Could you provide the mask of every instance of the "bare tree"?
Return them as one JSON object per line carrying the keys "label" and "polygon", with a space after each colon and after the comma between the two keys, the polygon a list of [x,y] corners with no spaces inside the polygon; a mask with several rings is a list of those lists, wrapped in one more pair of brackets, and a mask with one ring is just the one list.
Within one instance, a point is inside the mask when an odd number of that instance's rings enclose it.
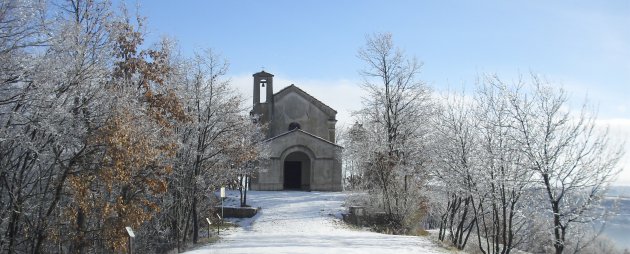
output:
{"label": "bare tree", "polygon": [[479,139],[479,173],[477,177],[477,199],[475,208],[477,237],[480,251],[484,253],[509,253],[521,242],[524,223],[526,219],[522,211],[527,201],[522,198],[528,198],[527,192],[532,186],[531,182],[532,176],[523,165],[524,156],[520,152],[514,131],[514,120],[509,109],[509,100],[514,98],[506,86],[501,83],[494,83],[491,75],[483,79],[475,97],[475,114],[478,119],[477,132]]}
{"label": "bare tree", "polygon": [[399,49],[395,48],[391,34],[384,33],[367,36],[365,47],[359,50],[358,57],[366,63],[366,67],[361,73],[364,78],[363,88],[367,91],[368,95],[363,100],[363,108],[356,113],[358,121],[360,121],[365,132],[364,136],[370,144],[370,151],[365,150],[362,156],[366,163],[365,180],[374,187],[374,197],[380,197],[380,206],[388,216],[392,223],[400,225],[405,219],[408,214],[419,210],[420,195],[411,194],[426,182],[425,165],[428,160],[425,153],[427,144],[428,126],[428,119],[433,115],[433,108],[428,87],[418,79],[421,65],[415,58],[409,58]]}
{"label": "bare tree", "polygon": [[526,95],[522,90],[512,96],[510,105],[518,135],[517,140],[527,168],[537,175],[535,180],[546,198],[545,215],[549,220],[555,252],[559,254],[563,252],[573,224],[580,223],[592,223],[596,217],[592,213],[610,184],[614,179],[619,171],[617,164],[623,153],[622,147],[611,144],[607,131],[601,131],[596,128],[596,117],[584,107],[576,115],[564,108],[568,105],[568,97],[562,89],[554,89],[551,84],[534,75],[531,75],[531,92]]}
{"label": "bare tree", "polygon": [[443,207],[439,219],[439,227],[438,240],[445,241],[447,236],[452,244],[459,249],[464,249],[477,221],[474,211],[476,202],[482,202],[485,195],[479,195],[478,187],[480,156],[479,158],[480,149],[477,129],[480,119],[474,115],[474,110],[471,104],[466,102],[464,94],[446,97],[443,101],[443,106],[434,124],[437,133],[436,137],[438,141],[434,153],[435,161],[432,166],[432,174],[435,179],[433,190],[436,194],[433,199],[437,206]]}
{"label": "bare tree", "polygon": [[[241,188],[246,188],[250,174],[259,168],[257,163],[263,154],[260,146],[264,145],[260,136],[261,127],[253,123],[247,116],[241,96],[233,88],[229,80],[225,78],[228,68],[228,62],[215,52],[208,49],[181,64],[182,82],[179,88],[179,93],[185,104],[186,113],[191,117],[191,121],[178,127],[177,134],[181,144],[177,154],[174,177],[170,181],[169,186],[173,190],[169,192],[171,203],[169,229],[177,243],[177,248],[181,249],[188,241],[198,243],[200,228],[203,224],[202,217],[213,217],[212,212],[215,200],[208,194],[223,186],[241,182]],[[247,194],[243,193],[243,205]]]}
{"label": "bare tree", "polygon": [[254,177],[265,168],[268,168],[269,158],[269,143],[265,141],[264,130],[265,126],[263,126],[249,118],[243,117],[241,121],[242,124],[239,131],[232,137],[234,141],[233,146],[228,152],[231,167],[235,170],[235,176],[240,195],[240,207],[247,207],[247,193],[252,176]]}
{"label": "bare tree", "polygon": [[542,231],[539,221],[546,222],[553,241],[553,247],[557,253],[562,253],[565,248],[578,251],[591,243],[593,239],[581,239],[594,234],[585,234],[581,224],[590,225],[600,217],[595,209],[605,191],[617,172],[616,164],[622,153],[622,149],[611,144],[605,131],[596,128],[595,119],[584,106],[579,114],[573,114],[567,110],[568,98],[562,90],[556,90],[534,75],[529,83],[520,78],[516,84],[506,84],[496,75],[488,75],[483,77],[474,97],[467,101],[465,95],[456,95],[454,100],[446,100],[439,119],[435,124],[439,134],[434,166],[435,188],[439,190],[445,186],[450,186],[442,196],[441,212],[439,237],[442,241],[448,233],[451,241],[457,248],[464,249],[472,227],[476,231],[478,247],[482,253],[509,253],[518,246],[537,251],[545,250],[544,243],[532,242]]}

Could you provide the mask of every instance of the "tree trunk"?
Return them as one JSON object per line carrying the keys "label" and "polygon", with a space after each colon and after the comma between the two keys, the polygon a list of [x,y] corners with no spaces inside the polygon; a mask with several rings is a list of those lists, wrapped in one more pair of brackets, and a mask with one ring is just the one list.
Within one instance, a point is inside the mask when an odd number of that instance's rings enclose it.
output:
{"label": "tree trunk", "polygon": [[240,195],[240,205],[242,208],[245,204],[244,197],[244,174],[242,174],[238,176],[238,182],[239,180],[238,187]]}
{"label": "tree trunk", "polygon": [[554,234],[555,240],[554,245],[556,252],[556,254],[562,254],[564,249],[564,229],[562,225],[561,224],[559,210],[559,206],[558,202],[553,202],[552,204],[554,215]]}
{"label": "tree trunk", "polygon": [[195,197],[193,198],[192,209],[192,219],[193,239],[193,244],[197,244],[198,243],[199,235],[198,214],[197,213],[197,198]]}

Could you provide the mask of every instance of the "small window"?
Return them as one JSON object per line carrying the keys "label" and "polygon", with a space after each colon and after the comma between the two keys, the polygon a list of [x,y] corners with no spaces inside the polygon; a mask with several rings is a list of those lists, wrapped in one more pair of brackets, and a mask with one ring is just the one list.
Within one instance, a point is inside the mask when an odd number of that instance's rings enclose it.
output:
{"label": "small window", "polygon": [[289,126],[288,130],[291,131],[295,129],[301,129],[301,128],[300,124],[296,122],[293,122],[289,124]]}

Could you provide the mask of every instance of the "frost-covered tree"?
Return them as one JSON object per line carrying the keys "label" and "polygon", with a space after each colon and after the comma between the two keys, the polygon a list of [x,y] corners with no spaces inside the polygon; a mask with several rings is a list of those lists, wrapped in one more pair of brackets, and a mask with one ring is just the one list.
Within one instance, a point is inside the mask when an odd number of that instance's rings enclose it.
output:
{"label": "frost-covered tree", "polygon": [[173,176],[169,180],[169,190],[164,200],[167,211],[160,220],[163,228],[160,232],[165,232],[163,238],[167,245],[181,249],[189,242],[196,243],[206,217],[214,218],[213,212],[216,200],[212,193],[222,186],[232,185],[238,188],[239,179],[243,179],[242,183],[246,183],[246,177],[259,168],[254,162],[263,157],[261,152],[262,140],[259,136],[261,132],[260,127],[250,120],[242,104],[243,100],[226,77],[228,62],[215,52],[209,49],[197,54],[192,58],[173,59],[177,74],[177,92],[183,102],[186,113],[190,119],[177,127],[176,134],[180,146],[177,152]]}
{"label": "frost-covered tree", "polygon": [[247,207],[247,193],[252,178],[257,176],[257,174],[268,167],[269,159],[269,148],[268,143],[263,139],[265,138],[263,129],[266,126],[262,126],[248,117],[243,117],[241,120],[242,125],[240,130],[232,137],[236,141],[228,152],[230,158],[230,166],[234,171],[235,176],[240,196],[240,207]]}
{"label": "frost-covered tree", "polygon": [[493,83],[493,76],[483,78],[475,97],[475,114],[478,119],[476,126],[479,145],[479,160],[476,191],[477,199],[475,208],[476,224],[476,230],[479,249],[482,253],[510,253],[514,247],[521,243],[524,223],[527,219],[523,207],[529,203],[523,198],[530,198],[527,194],[531,187],[532,174],[523,165],[524,156],[519,152],[517,139],[513,127],[515,122],[508,107],[510,100],[514,98],[506,86],[501,83]]}
{"label": "frost-covered tree", "polygon": [[171,73],[171,67],[168,62],[170,50],[166,42],[144,51],[139,49],[143,42],[142,28],[143,20],[139,18],[134,25],[127,16],[112,21],[110,26],[113,43],[113,66],[109,81],[105,87],[106,91],[110,96],[105,109],[106,115],[103,128],[98,131],[96,137],[90,140],[102,148],[99,154],[93,158],[94,165],[91,170],[73,176],[69,190],[73,198],[73,204],[69,208],[68,215],[77,220],[78,234],[89,232],[86,238],[98,240],[98,244],[90,243],[92,248],[114,251],[127,250],[127,237],[119,232],[127,226],[140,230],[160,209],[159,202],[167,190],[167,180],[173,170],[172,159],[178,146],[173,134],[177,125],[188,120],[180,100],[167,80]]}
{"label": "frost-covered tree", "polygon": [[[562,90],[555,89],[549,84],[534,76],[528,81],[521,79],[513,84],[505,83],[496,75],[487,75],[482,78],[475,94],[468,99],[463,95],[456,95],[454,99],[446,100],[435,125],[438,132],[434,168],[435,181],[433,186],[443,199],[433,200],[441,209],[440,239],[444,241],[446,234],[456,247],[463,249],[472,230],[477,236],[477,246],[482,253],[509,253],[515,248],[534,251],[547,251],[550,245],[559,254],[566,248],[577,252],[592,242],[592,236],[584,225],[590,225],[601,216],[596,208],[603,194],[617,172],[616,164],[623,150],[611,144],[606,132],[596,128],[595,117],[584,108],[579,114],[573,114],[569,111],[568,98]],[[541,242],[546,236],[554,241]]]}
{"label": "frost-covered tree", "polygon": [[[188,154],[189,158],[183,158],[184,164],[180,164],[179,171],[189,172],[188,181],[184,182],[182,188],[191,188],[187,196],[191,203],[189,216],[192,220],[191,229],[193,242],[197,242],[200,223],[200,211],[199,202],[208,203],[208,197],[202,193],[211,193],[227,181],[226,177],[221,177],[226,171],[224,154],[231,134],[235,133],[236,129],[239,124],[237,117],[240,112],[239,104],[240,99],[223,78],[227,71],[228,63],[210,50],[202,54],[197,54],[191,63],[192,71],[189,75],[188,81],[185,85],[186,108],[193,119],[190,125],[179,129],[182,135],[185,150],[180,151],[181,155]],[[187,238],[184,234],[183,241]],[[209,217],[206,213],[204,217]]]}
{"label": "frost-covered tree", "polygon": [[[224,62],[215,57],[188,59],[175,56],[177,51],[171,40],[163,40],[156,45],[144,45],[143,17],[132,21],[123,9],[122,16],[112,12],[109,1],[89,0],[69,0],[37,1],[21,0],[0,2],[0,236],[0,252],[5,253],[107,253],[124,251],[127,247],[124,227],[131,226],[140,236],[133,246],[143,252],[166,252],[198,238],[200,218],[211,211],[212,201],[208,193],[250,171],[250,167],[239,167],[247,171],[237,172],[228,166],[237,147],[245,149],[245,154],[252,155],[261,149],[257,138],[246,144],[241,137],[255,136],[261,127],[253,124],[241,106],[241,99],[222,77],[225,73]],[[246,156],[248,160],[257,156]]]}
{"label": "frost-covered tree", "polygon": [[[592,242],[594,235],[587,228],[603,215],[597,208],[605,191],[617,172],[616,164],[622,152],[621,148],[611,144],[606,132],[596,128],[595,117],[584,108],[578,114],[570,113],[567,95],[536,76],[532,75],[530,80],[519,79],[516,83],[505,83],[496,75],[486,75],[481,78],[476,92],[472,96],[456,95],[445,100],[435,125],[438,134],[433,166],[435,196],[432,202],[439,205],[440,221],[439,239],[444,240],[448,238],[457,248],[464,249],[470,233],[476,234],[478,250],[484,253],[509,253],[516,248],[537,252],[550,250],[549,246],[559,254],[566,248],[579,251]],[[540,241],[546,237],[552,242]],[[536,221],[530,217],[540,217]]]}
{"label": "frost-covered tree", "polygon": [[547,220],[555,252],[562,253],[566,247],[567,238],[572,237],[571,230],[579,223],[592,223],[597,218],[595,209],[609,185],[614,179],[619,171],[617,163],[623,152],[621,146],[617,146],[612,143],[606,131],[597,128],[595,115],[584,106],[577,114],[568,109],[568,95],[561,89],[556,89],[551,84],[535,75],[531,75],[530,85],[526,87],[529,91],[517,91],[510,99],[510,110],[513,115],[517,144],[523,157],[523,165],[535,175],[536,186],[546,200],[546,204],[539,207],[545,211],[544,215]]}
{"label": "frost-covered tree", "polygon": [[369,189],[369,183],[365,182],[365,170],[364,168],[366,161],[363,160],[362,155],[368,142],[365,130],[362,125],[357,120],[350,128],[337,131],[337,133],[341,135],[341,137],[335,140],[345,148],[343,151],[344,165],[344,179],[345,183],[344,190],[354,190]]}
{"label": "frost-covered tree", "polygon": [[385,212],[392,223],[401,225],[420,210],[422,199],[418,191],[427,180],[425,168],[427,163],[428,123],[433,114],[433,105],[428,87],[418,77],[421,65],[416,59],[405,55],[402,51],[394,46],[391,34],[376,34],[367,37],[365,47],[359,50],[358,56],[367,65],[361,72],[364,78],[363,88],[368,94],[363,100],[363,108],[356,113],[357,120],[362,126],[364,140],[354,140],[370,145],[360,149],[364,170],[364,183],[372,187],[368,189],[374,199],[373,204]]}
{"label": "frost-covered tree", "polygon": [[463,94],[448,97],[442,100],[442,106],[434,123],[437,141],[434,152],[435,161],[432,165],[433,184],[431,189],[434,194],[431,199],[436,206],[443,207],[439,214],[439,230],[438,239],[444,241],[448,240],[459,249],[464,249],[477,221],[474,211],[478,202],[483,201],[483,195],[478,194],[479,176],[480,152],[478,132],[476,128],[481,120],[475,116],[472,104],[467,102]]}
{"label": "frost-covered tree", "polygon": [[3,236],[0,245],[1,252],[32,252],[37,253],[58,245],[53,243],[71,240],[72,235],[61,234],[60,228],[70,223],[62,214],[67,203],[66,188],[72,175],[82,171],[90,164],[89,157],[98,150],[98,146],[88,141],[102,125],[102,116],[99,110],[104,100],[101,87],[107,82],[110,49],[105,28],[109,14],[107,4],[98,2],[59,1],[54,4],[61,9],[53,14],[45,12],[48,8],[44,1],[10,1],[0,4],[2,24],[2,85],[0,113],[2,124],[0,129],[2,153],[0,165],[0,232]]}

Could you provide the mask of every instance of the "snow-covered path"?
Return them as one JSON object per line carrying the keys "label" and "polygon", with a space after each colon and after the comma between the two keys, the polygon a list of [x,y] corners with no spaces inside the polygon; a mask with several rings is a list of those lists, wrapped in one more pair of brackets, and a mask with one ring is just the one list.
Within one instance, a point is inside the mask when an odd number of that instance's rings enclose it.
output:
{"label": "snow-covered path", "polygon": [[185,253],[190,254],[229,253],[361,253],[446,253],[447,251],[438,247],[425,238],[409,236],[396,236],[351,229],[333,215],[339,215],[343,210],[342,204],[347,193],[313,192],[299,192],[295,191],[281,192],[262,192],[250,191],[248,195],[248,202],[253,206],[263,208],[254,218],[236,222],[242,225],[241,229],[237,228],[221,233],[221,240],[215,244],[202,247]]}

